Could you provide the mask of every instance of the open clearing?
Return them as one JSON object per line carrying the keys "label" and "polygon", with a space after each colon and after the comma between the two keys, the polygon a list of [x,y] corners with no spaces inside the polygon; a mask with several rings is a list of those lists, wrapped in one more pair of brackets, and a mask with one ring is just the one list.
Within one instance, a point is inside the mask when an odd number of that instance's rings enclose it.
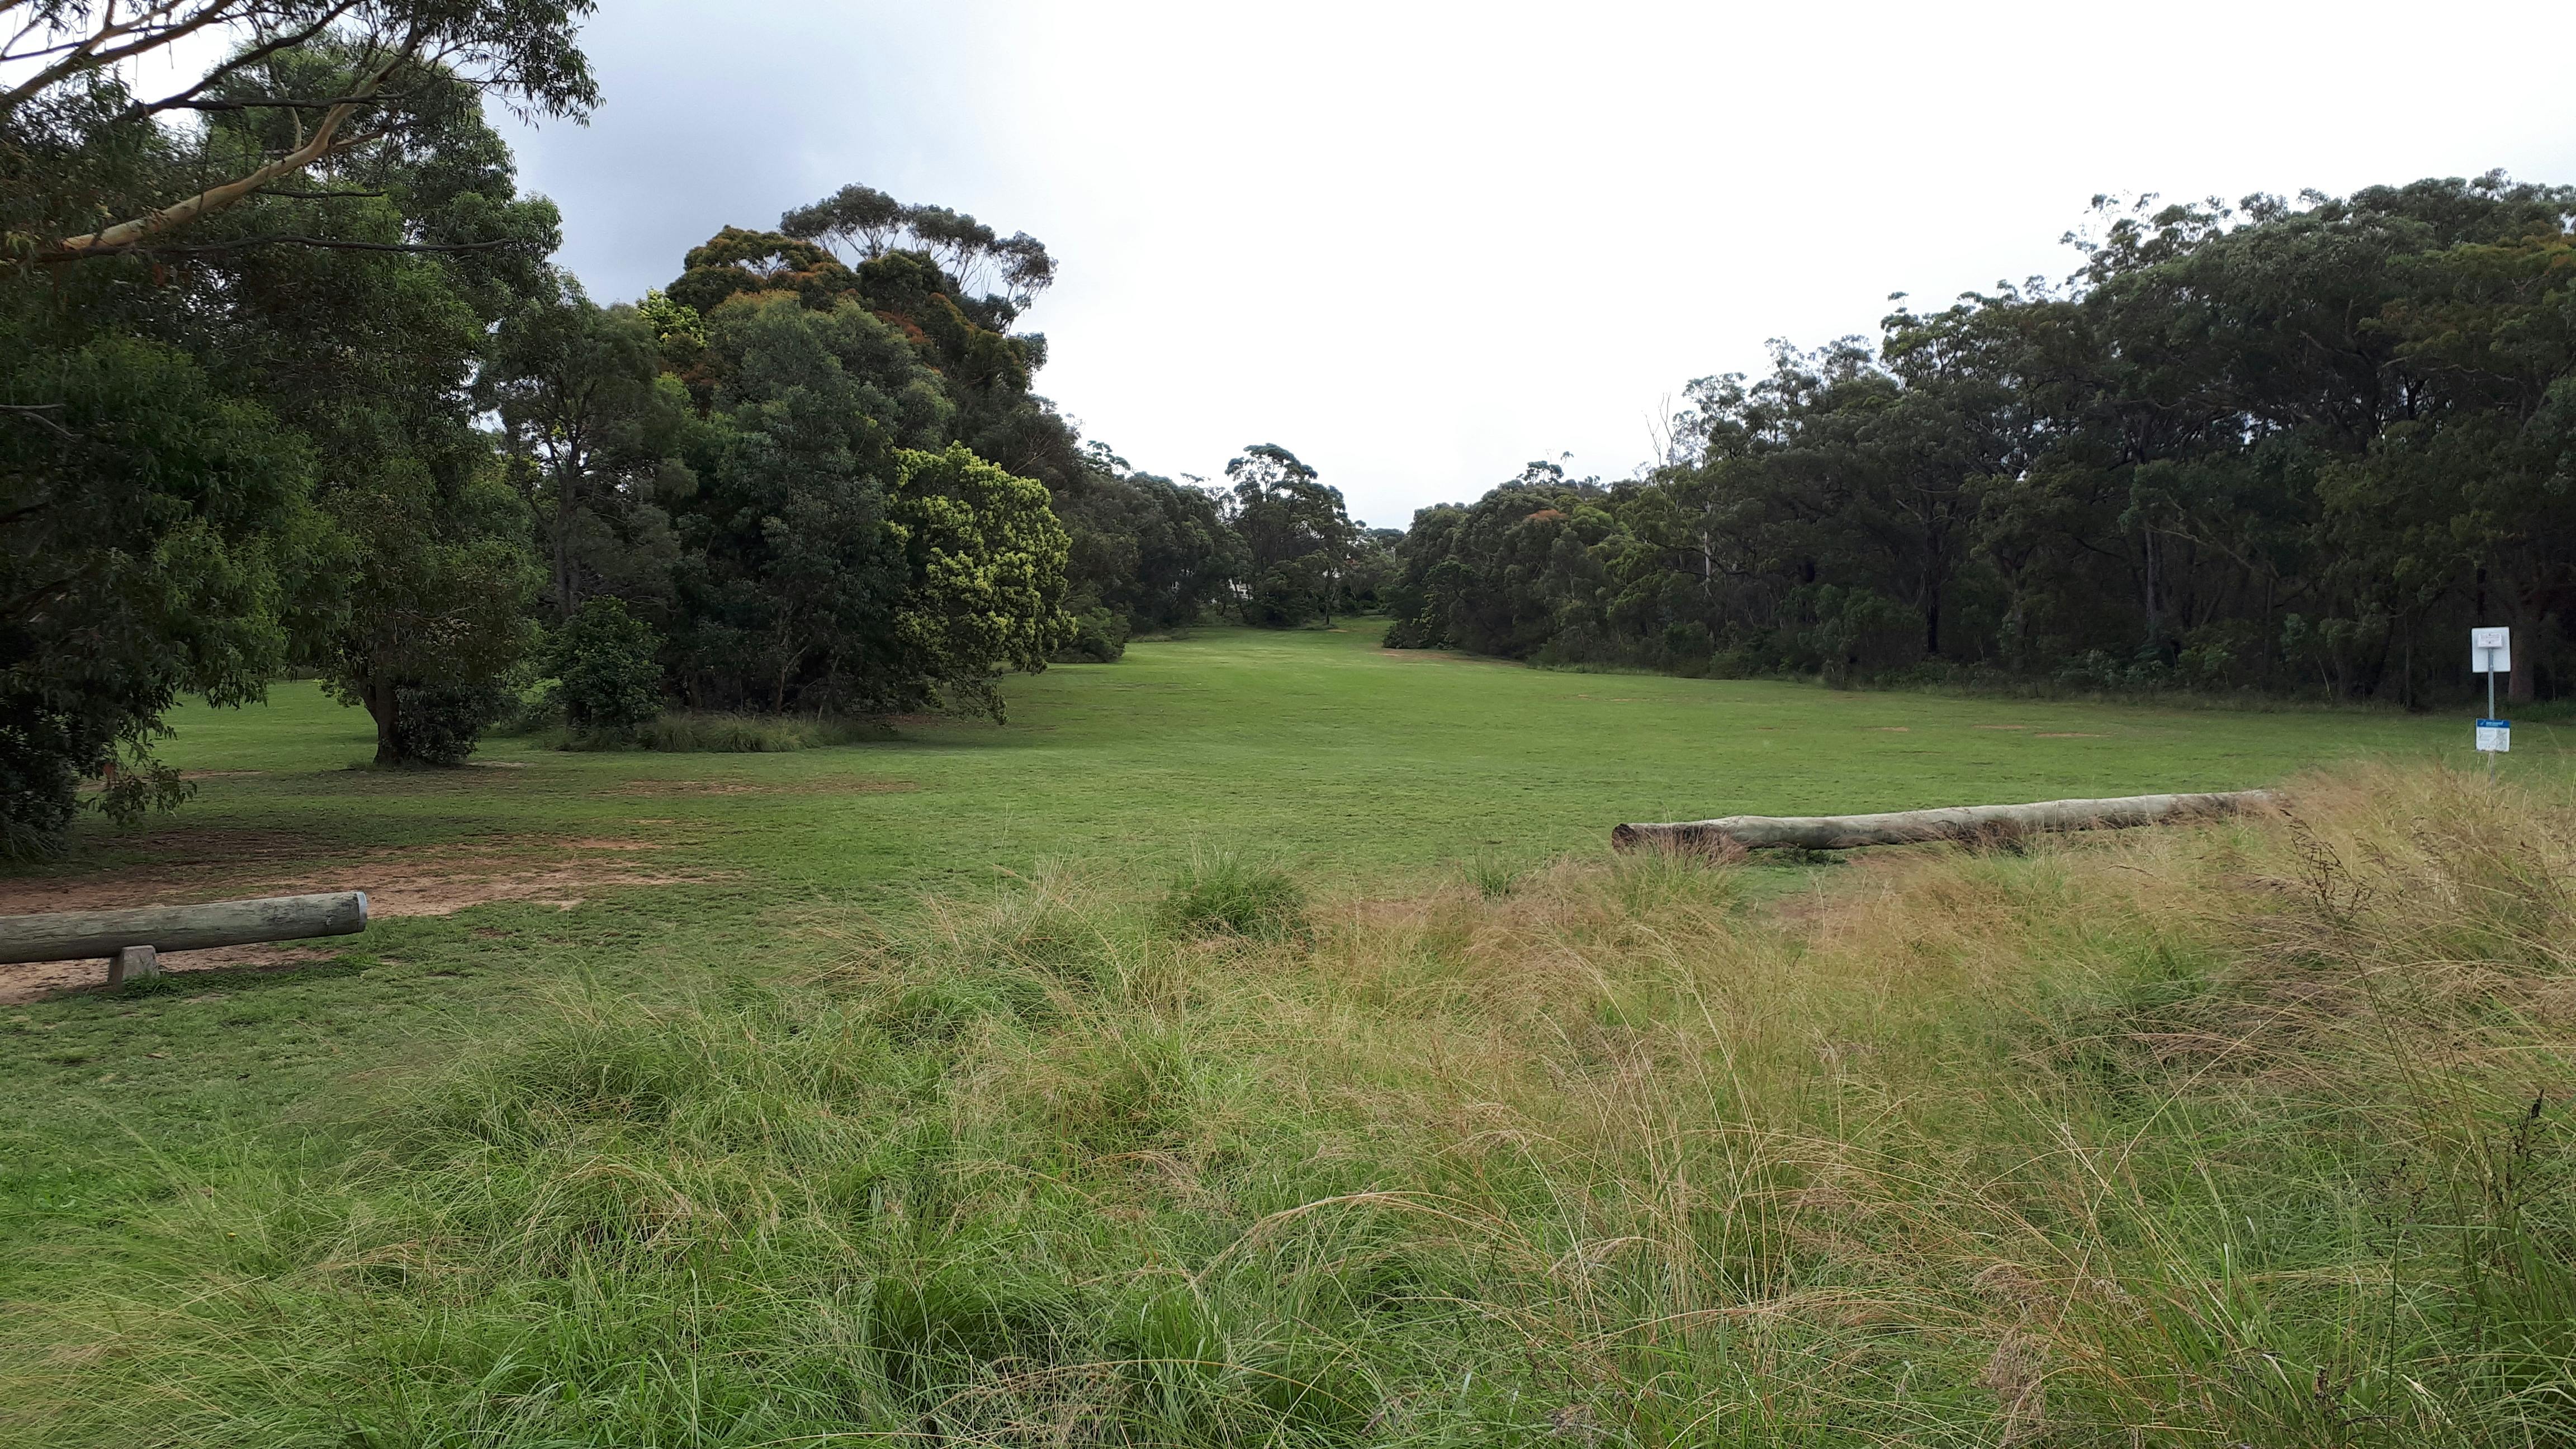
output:
{"label": "open clearing", "polygon": [[[0,880],[6,912],[354,887],[375,892],[379,921],[356,941],[228,957],[118,997],[58,971],[0,1010],[0,1436],[123,1443],[810,1443],[817,1425],[946,1442],[2039,1442],[2359,1442],[2549,1388],[2548,1341],[2447,1380],[2429,1366],[2449,1299],[2405,1274],[2458,1248],[2421,1204],[2494,1151],[2525,1192],[2564,1165],[2496,1104],[2565,1080],[2564,842],[2462,802],[2463,721],[2350,711],[2204,712],[1557,673],[1383,651],[1358,631],[1206,634],[1014,683],[1009,725],[911,722],[894,741],[778,755],[567,754],[497,739],[464,771],[370,772],[364,717],[289,684],[264,709],[183,712],[165,757],[197,776],[198,799],[134,835],[87,828],[70,859]],[[2045,844],[2019,859],[1898,851],[1851,865],[1605,863],[1612,823],[2255,786],[2353,756],[2399,767],[2328,788],[2319,821]],[[1295,873],[1317,900],[1314,935],[1251,947],[1176,937],[1144,920],[1179,868],[1221,852]],[[2447,972],[2420,1040],[2366,989],[2403,943]],[[2358,1076],[2397,1047],[2462,1071],[2458,1092],[2391,1103]],[[2565,779],[2557,732],[2519,729],[2510,772],[2554,799]],[[2216,1283],[2227,1314],[2133,1320],[2142,1294],[2199,1304]],[[2112,1431],[2179,1394],[2173,1439]],[[2427,1145],[2389,1157],[2363,1128],[2377,1113]],[[2513,1012],[2442,1026],[2506,980]],[[2425,1227],[2371,1227],[2396,1192]],[[2287,1391],[2257,1383],[2266,1354],[2299,1367]],[[2375,1361],[2333,1357],[2365,1320]],[[2299,965],[2246,978],[2252,952]]]}
{"label": "open clearing", "polygon": [[[1390,883],[1431,878],[1452,860],[1490,855],[1521,864],[1602,850],[1612,823],[1745,813],[1805,814],[2252,786],[2337,757],[2460,757],[2460,722],[2359,711],[2218,712],[1829,691],[1804,686],[1535,671],[1452,655],[1375,649],[1373,623],[1338,632],[1209,631],[1187,641],[1140,644],[1117,666],[1064,666],[1014,685],[1008,726],[912,719],[898,741],[771,755],[569,754],[496,738],[464,770],[390,774],[360,768],[372,745],[366,718],[303,684],[278,685],[268,705],[241,711],[182,710],[168,751],[199,792],[183,811],[128,834],[90,823],[72,860],[0,880],[0,914],[343,889],[368,890],[378,926],[361,948],[409,957],[476,937],[394,923],[510,901],[570,910],[621,887],[692,886],[662,909],[624,897],[599,917],[512,931],[523,949],[576,949],[614,916],[673,909],[699,928],[783,901],[885,902],[928,890],[979,889],[1044,862],[1092,862],[1156,885],[1195,850],[1241,851],[1315,880]],[[95,964],[0,974],[0,1002],[104,977]],[[174,969],[286,958],[255,952],[172,957]],[[2519,765],[2555,756],[2555,731],[2526,728]]]}
{"label": "open clearing", "polygon": [[[1062,666],[1012,685],[1009,725],[911,720],[896,741],[774,755],[568,754],[492,739],[466,770],[388,775],[358,768],[371,749],[366,719],[304,684],[282,684],[262,709],[181,711],[167,757],[197,777],[198,799],[132,837],[90,828],[75,861],[0,884],[0,909],[37,909],[58,880],[104,894],[118,871],[198,896],[308,868],[316,889],[366,886],[357,858],[387,847],[542,854],[564,839],[648,843],[672,867],[747,872],[750,895],[882,896],[1028,867],[1039,859],[1110,861],[1157,880],[1194,847],[1233,847],[1326,878],[1376,879],[1490,849],[1527,859],[1600,850],[1612,823],[1743,813],[1851,813],[1945,804],[2244,787],[2351,755],[2469,762],[2464,720],[2358,711],[2212,711],[1830,691],[1799,685],[1564,673],[1374,647],[1371,623],[1340,632],[1209,631],[1182,642],[1143,642],[1116,666]],[[2517,768],[2556,756],[2558,733],[2542,724],[2518,733]]]}

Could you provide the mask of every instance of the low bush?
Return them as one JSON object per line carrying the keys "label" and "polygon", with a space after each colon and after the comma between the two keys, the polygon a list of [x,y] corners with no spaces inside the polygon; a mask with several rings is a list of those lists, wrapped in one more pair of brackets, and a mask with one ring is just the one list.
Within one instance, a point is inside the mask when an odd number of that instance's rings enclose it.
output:
{"label": "low bush", "polygon": [[1071,640],[1049,656],[1056,663],[1111,663],[1121,658],[1130,639],[1131,627],[1125,615],[1101,607],[1095,607],[1072,615],[1075,631]]}
{"label": "low bush", "polygon": [[634,730],[651,722],[662,711],[664,674],[658,657],[662,640],[647,622],[629,615],[622,600],[598,596],[585,602],[550,636],[542,665],[557,682],[555,697],[567,724],[577,731],[601,735]]}
{"label": "low bush", "polygon": [[518,695],[504,684],[486,684],[405,688],[398,691],[394,730],[405,758],[440,767],[461,765],[471,756],[485,730],[508,717],[517,706]]}
{"label": "low bush", "polygon": [[484,730],[488,737],[526,738],[559,734],[565,729],[565,713],[558,683],[550,679],[539,679],[532,683],[521,681],[512,689],[510,701],[499,718]]}

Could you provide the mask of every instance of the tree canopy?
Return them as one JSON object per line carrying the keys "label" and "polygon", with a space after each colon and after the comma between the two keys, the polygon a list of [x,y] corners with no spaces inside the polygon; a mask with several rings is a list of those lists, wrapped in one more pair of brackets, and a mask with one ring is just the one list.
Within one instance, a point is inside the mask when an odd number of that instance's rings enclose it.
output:
{"label": "tree canopy", "polygon": [[2576,191],[2487,177],[2367,189],[2350,197],[2100,208],[2076,277],[1971,295],[1935,312],[1898,306],[1876,340],[1778,349],[1769,375],[1695,382],[1669,458],[1645,477],[1604,488],[1532,470],[1470,506],[1425,510],[1404,541],[1394,639],[1538,658],[1613,660],[1698,672],[1884,677],[1968,670],[2103,687],[2293,688],[2411,703],[2460,686],[2458,633],[2476,622],[2516,627],[2514,698],[2567,688],[2576,654],[2576,275]]}
{"label": "tree canopy", "polygon": [[[377,713],[381,756],[405,753],[395,718],[403,690],[478,682],[515,657],[527,527],[497,479],[469,396],[491,323],[552,281],[541,260],[558,240],[553,208],[517,194],[509,154],[480,112],[487,96],[530,114],[579,115],[597,96],[572,35],[587,4],[475,0],[204,0],[141,7],[57,0],[17,9],[0,109],[0,356],[0,558],[9,613],[0,638],[0,693],[8,696],[0,845],[23,852],[59,834],[84,778],[115,779],[101,799],[113,811],[184,793],[148,756],[161,716],[182,692],[246,702],[290,662],[319,668]],[[176,76],[148,93],[128,81]]]}

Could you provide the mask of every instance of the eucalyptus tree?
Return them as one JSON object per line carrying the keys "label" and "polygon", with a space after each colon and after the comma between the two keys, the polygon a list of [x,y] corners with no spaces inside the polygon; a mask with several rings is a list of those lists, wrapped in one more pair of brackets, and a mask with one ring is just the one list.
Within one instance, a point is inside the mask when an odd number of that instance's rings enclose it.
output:
{"label": "eucalyptus tree", "polygon": [[1356,549],[1357,533],[1338,490],[1322,483],[1317,472],[1286,449],[1272,443],[1251,446],[1226,465],[1229,486],[1222,498],[1227,520],[1244,545],[1246,572],[1241,584],[1245,621],[1278,627],[1297,624],[1319,615],[1329,625],[1344,571]]}
{"label": "eucalyptus tree", "polygon": [[541,540],[550,565],[553,617],[571,620],[587,591],[661,599],[675,552],[666,507],[694,490],[694,480],[677,460],[690,417],[689,398],[679,379],[664,372],[660,338],[637,308],[597,306],[566,276],[559,296],[535,297],[503,320],[482,376],[481,398],[499,418],[531,503],[546,514]]}
{"label": "eucalyptus tree", "polygon": [[[145,252],[163,258],[219,244],[386,245],[294,231],[193,243],[196,225],[288,185],[342,157],[400,148],[408,137],[453,127],[460,109],[488,95],[522,112],[579,118],[598,96],[575,36],[591,0],[24,0],[10,7],[14,33],[0,48],[0,75],[16,68],[15,83],[0,96],[10,158],[26,168],[11,181],[40,181],[37,168],[73,163],[60,184],[20,194],[36,202],[8,218],[21,239],[10,259],[22,268]],[[228,115],[292,120],[290,126],[211,129],[201,135],[164,125],[163,117]],[[175,69],[181,79],[152,95],[135,94],[125,78]],[[164,164],[116,167],[112,159],[141,155]]]}
{"label": "eucalyptus tree", "polygon": [[[0,416],[0,557],[27,574],[0,629],[2,835],[17,847],[52,836],[68,818],[79,778],[104,776],[122,753],[111,808],[136,802],[161,714],[183,692],[229,702],[256,698],[276,665],[300,657],[354,682],[365,671],[363,612],[384,597],[359,576],[362,546],[402,546],[483,526],[464,496],[489,462],[464,399],[483,329],[527,283],[555,238],[552,208],[514,198],[506,150],[480,117],[486,98],[529,115],[580,116],[597,96],[574,36],[587,0],[38,0],[7,7],[12,30],[0,54],[0,354],[11,358]],[[388,490],[418,499],[426,485],[453,529],[351,532],[351,513]],[[383,567],[375,578],[427,577],[415,568]]]}
{"label": "eucalyptus tree", "polygon": [[[902,203],[874,188],[853,183],[816,202],[789,210],[782,216],[778,231],[787,237],[826,246],[852,268],[899,250],[917,250],[955,282],[962,300],[990,297],[1005,304],[1013,318],[1023,313],[1054,280],[1056,264],[1041,242],[1022,231],[1004,237],[974,217],[943,206]],[[988,292],[995,283],[1003,289],[998,295]]]}

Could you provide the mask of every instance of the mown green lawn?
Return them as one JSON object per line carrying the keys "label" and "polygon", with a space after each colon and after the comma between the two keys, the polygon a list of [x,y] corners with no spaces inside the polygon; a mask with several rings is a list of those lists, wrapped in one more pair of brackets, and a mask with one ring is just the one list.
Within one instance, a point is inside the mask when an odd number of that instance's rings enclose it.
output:
{"label": "mown green lawn", "polygon": [[[176,978],[158,991],[115,997],[84,993],[0,1009],[0,1300],[42,1294],[118,1248],[119,1209],[315,1144],[381,1081],[470,1051],[535,995],[583,982],[638,996],[815,967],[849,951],[848,912],[897,910],[924,892],[972,891],[1050,861],[1071,863],[1136,894],[1156,892],[1191,851],[1228,850],[1334,888],[1397,892],[1479,854],[1517,861],[1604,850],[1613,823],[1750,812],[1805,813],[2257,785],[2361,753],[2471,765],[2467,720],[2357,711],[2220,712],[1844,692],[1799,685],[1564,673],[1381,649],[1366,629],[1280,634],[1222,630],[1138,646],[1118,665],[1059,668],[1012,686],[1010,723],[908,722],[887,742],[778,755],[569,754],[500,739],[464,771],[383,774],[366,768],[368,722],[306,684],[281,685],[260,709],[181,711],[164,757],[205,778],[186,809],[131,835],[88,825],[67,860],[0,878],[0,899],[69,878],[138,871],[143,893],[222,894],[226,879],[354,889],[440,851],[485,849],[540,862],[569,839],[608,843],[681,884],[580,890],[580,906],[498,902],[443,916],[382,919],[335,964],[290,972]],[[2511,768],[2529,774],[2564,770],[2560,731],[2524,729]]]}
{"label": "mown green lawn", "polygon": [[[2466,719],[2345,710],[2234,712],[1840,692],[1793,684],[1564,673],[1374,647],[1371,630],[1340,632],[1210,631],[1184,641],[1140,644],[1118,665],[1060,667],[1012,686],[1010,723],[907,723],[893,741],[780,755],[570,754],[492,740],[465,772],[384,775],[361,768],[372,747],[367,720],[304,683],[281,685],[265,708],[181,711],[166,758],[206,777],[186,811],[133,838],[91,828],[74,860],[39,874],[75,873],[220,845],[226,831],[293,833],[321,863],[351,848],[592,831],[649,837],[696,864],[748,872],[760,893],[905,891],[1050,857],[1099,860],[1153,876],[1197,845],[1244,850],[1323,875],[1375,880],[1485,848],[1540,855],[1600,848],[1615,822],[1749,813],[1815,813],[2262,784],[2321,761],[2366,754],[2472,762]],[[2558,731],[2526,725],[2513,764],[2528,771],[2557,755]]]}

